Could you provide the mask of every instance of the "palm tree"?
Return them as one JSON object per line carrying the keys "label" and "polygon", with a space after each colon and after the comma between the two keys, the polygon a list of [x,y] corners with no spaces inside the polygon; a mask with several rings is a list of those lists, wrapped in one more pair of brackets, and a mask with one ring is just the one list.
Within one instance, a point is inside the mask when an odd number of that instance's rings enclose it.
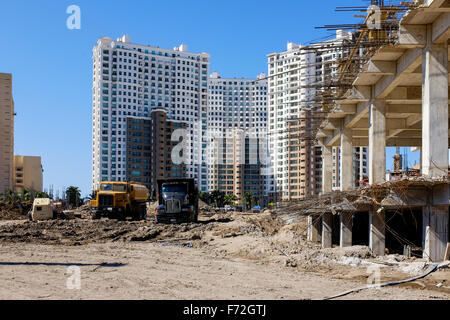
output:
{"label": "palm tree", "polygon": [[82,204],[81,193],[78,187],[72,186],[71,186],[66,189],[66,197],[69,205],[73,207],[77,207],[81,205]]}
{"label": "palm tree", "polygon": [[224,206],[225,198],[225,193],[218,190],[213,190],[210,195],[211,199],[211,202],[214,203],[215,207],[222,207]]}
{"label": "palm tree", "polygon": [[234,205],[234,202],[238,200],[238,199],[235,194],[229,194],[225,196],[224,200],[224,204],[227,205]]}
{"label": "palm tree", "polygon": [[37,191],[35,195],[35,198],[50,198],[50,196],[45,192]]}
{"label": "palm tree", "polygon": [[16,192],[11,189],[7,189],[3,195],[2,196],[2,200],[6,202],[13,203],[17,202],[19,200],[19,196]]}
{"label": "palm tree", "polygon": [[209,205],[211,205],[211,194],[207,192],[205,192],[199,191],[199,198],[204,202]]}
{"label": "palm tree", "polygon": [[22,193],[20,195],[21,201],[30,201],[31,199],[31,193],[29,189],[25,188],[23,188]]}
{"label": "palm tree", "polygon": [[248,192],[244,194],[243,198],[247,208],[251,207],[253,200],[253,194],[249,192]]}

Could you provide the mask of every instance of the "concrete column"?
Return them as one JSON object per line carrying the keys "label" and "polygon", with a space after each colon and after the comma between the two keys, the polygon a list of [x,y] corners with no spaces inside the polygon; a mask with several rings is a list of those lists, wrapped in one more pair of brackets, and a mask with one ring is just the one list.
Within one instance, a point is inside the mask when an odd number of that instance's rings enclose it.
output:
{"label": "concrete column", "polygon": [[340,247],[347,247],[352,246],[352,222],[353,214],[351,213],[341,213],[340,216]]}
{"label": "concrete column", "polygon": [[369,214],[369,222],[370,226],[369,231],[369,246],[373,253],[377,255],[381,256],[385,254],[385,212],[379,212],[372,210]]}
{"label": "concrete column", "polygon": [[322,248],[331,248],[332,246],[332,225],[333,217],[331,213],[326,213],[322,215]]}
{"label": "concrete column", "polygon": [[333,177],[332,170],[333,165],[332,158],[332,147],[327,147],[322,144],[322,194],[327,194],[332,192],[332,175]]}
{"label": "concrete column", "polygon": [[423,208],[423,257],[431,261],[436,262],[443,261],[448,240],[449,228],[449,212],[448,207],[449,189],[447,184],[434,186],[429,198],[429,205]]}
{"label": "concrete column", "polygon": [[[448,149],[448,85],[448,44],[432,44],[432,25],[427,25],[427,46],[423,49],[422,64],[422,154],[421,160],[422,164],[422,175],[430,177],[448,177],[448,166],[449,162]],[[442,261],[448,240],[448,225],[449,185],[440,185],[433,188],[429,198],[429,205],[423,209],[423,257],[433,261]]]}
{"label": "concrete column", "polygon": [[427,46],[423,49],[422,68],[422,170],[422,174],[431,177],[438,177],[447,176],[449,162],[448,155],[448,143],[447,139],[448,135],[448,44],[432,44],[431,39],[432,25],[427,25]]}
{"label": "concrete column", "polygon": [[352,129],[348,128],[341,128],[341,145],[340,152],[341,150],[340,169],[340,177],[341,191],[348,191],[353,189],[354,185],[354,172],[353,157],[352,134]]}
{"label": "concrete column", "polygon": [[321,238],[321,234],[319,233],[320,229],[321,220],[322,219],[317,216],[308,216],[308,231],[307,240],[315,243],[320,242]]}
{"label": "concrete column", "polygon": [[448,240],[448,222],[449,216],[448,207],[428,206],[423,209],[424,243],[423,254],[423,258],[433,262],[441,262],[443,261]]}
{"label": "concrete column", "polygon": [[369,117],[369,184],[383,183],[386,178],[386,105],[384,101],[380,100],[373,100],[370,106]]}

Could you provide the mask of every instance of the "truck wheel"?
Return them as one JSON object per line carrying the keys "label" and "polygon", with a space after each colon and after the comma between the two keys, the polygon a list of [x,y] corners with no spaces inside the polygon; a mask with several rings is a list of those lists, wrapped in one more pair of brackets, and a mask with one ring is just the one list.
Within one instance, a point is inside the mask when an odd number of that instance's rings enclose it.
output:
{"label": "truck wheel", "polygon": [[147,218],[147,207],[146,205],[142,205],[141,207],[141,211],[140,220],[146,220]]}
{"label": "truck wheel", "polygon": [[131,208],[127,205],[125,211],[119,211],[118,216],[118,220],[123,221],[127,220],[126,219],[126,217],[131,216],[132,219],[134,219],[135,210]]}
{"label": "truck wheel", "polygon": [[99,213],[95,212],[93,213],[92,214],[92,218],[93,220],[97,220],[101,218],[101,215]]}
{"label": "truck wheel", "polygon": [[132,216],[133,220],[138,221],[146,220],[147,216],[146,207],[146,205],[142,205],[136,208],[132,211]]}
{"label": "truck wheel", "polygon": [[132,218],[134,221],[138,221],[145,220],[146,218],[146,207],[141,205],[141,206],[138,207],[132,210]]}
{"label": "truck wheel", "polygon": [[118,213],[117,217],[119,221],[125,221],[126,219],[126,214],[122,212]]}

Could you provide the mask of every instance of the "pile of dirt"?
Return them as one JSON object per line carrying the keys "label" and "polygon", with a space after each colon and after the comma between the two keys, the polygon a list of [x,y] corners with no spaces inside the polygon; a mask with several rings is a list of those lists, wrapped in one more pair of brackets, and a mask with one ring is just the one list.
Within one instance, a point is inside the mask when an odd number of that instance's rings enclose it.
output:
{"label": "pile of dirt", "polygon": [[23,220],[27,219],[27,215],[29,211],[30,211],[32,206],[31,202],[19,202],[15,203],[9,202],[11,203],[0,202],[0,220]]}
{"label": "pile of dirt", "polygon": [[201,200],[199,200],[199,216],[211,217],[222,213],[222,211],[218,208],[213,207],[209,205]]}
{"label": "pile of dirt", "polygon": [[156,224],[152,218],[149,218],[145,221],[121,221],[110,219],[93,220],[89,219],[61,220],[40,221],[40,222],[25,221],[18,224],[6,224],[0,226],[0,243],[8,243],[29,242],[43,244],[80,245],[96,242],[136,241],[183,240],[200,240],[204,232],[224,223],[224,221],[210,220],[197,223],[171,224],[172,225]]}
{"label": "pile of dirt", "polygon": [[269,235],[273,235],[279,232],[285,224],[281,219],[277,217],[272,215],[270,213],[268,214],[255,216],[248,219],[249,222],[254,225],[262,232],[265,234]]}
{"label": "pile of dirt", "polygon": [[75,214],[82,218],[83,219],[90,219],[91,217],[90,209],[90,205],[89,204],[85,204],[81,206],[74,210]]}

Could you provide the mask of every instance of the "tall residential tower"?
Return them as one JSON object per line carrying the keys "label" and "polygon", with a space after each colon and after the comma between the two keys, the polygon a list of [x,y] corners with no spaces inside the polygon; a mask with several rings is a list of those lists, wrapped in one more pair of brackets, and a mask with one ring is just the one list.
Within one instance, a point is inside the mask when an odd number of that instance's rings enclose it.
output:
{"label": "tall residential tower", "polygon": [[215,137],[208,154],[209,178],[208,187],[209,191],[217,190],[236,195],[241,200],[245,193],[252,193],[262,206],[270,189],[270,179],[264,170],[267,161],[265,153],[267,149],[266,141],[267,119],[267,80],[264,72],[255,79],[241,78],[223,78],[215,71],[209,78],[208,107],[208,133]]}
{"label": "tall residential tower", "polygon": [[278,201],[294,201],[317,195],[321,192],[322,174],[322,166],[321,149],[315,143],[316,110],[318,97],[325,84],[338,73],[338,59],[343,58],[349,53],[342,44],[351,39],[353,34],[338,30],[335,39],[308,46],[299,45],[292,43],[288,43],[286,52],[268,54],[269,92],[268,118],[269,146],[276,183]]}
{"label": "tall residential tower", "polygon": [[137,117],[151,119],[151,110],[157,108],[164,108],[167,112],[167,118],[187,122],[187,138],[186,171],[187,176],[195,178],[201,191],[207,189],[207,168],[203,151],[207,117],[207,98],[209,67],[209,55],[205,53],[189,53],[185,44],[172,50],[151,46],[147,46],[131,43],[129,36],[123,36],[116,41],[105,37],[99,39],[93,51],[93,174],[92,178],[93,188],[96,189],[101,181],[127,181],[127,141],[126,134],[128,117]]}

